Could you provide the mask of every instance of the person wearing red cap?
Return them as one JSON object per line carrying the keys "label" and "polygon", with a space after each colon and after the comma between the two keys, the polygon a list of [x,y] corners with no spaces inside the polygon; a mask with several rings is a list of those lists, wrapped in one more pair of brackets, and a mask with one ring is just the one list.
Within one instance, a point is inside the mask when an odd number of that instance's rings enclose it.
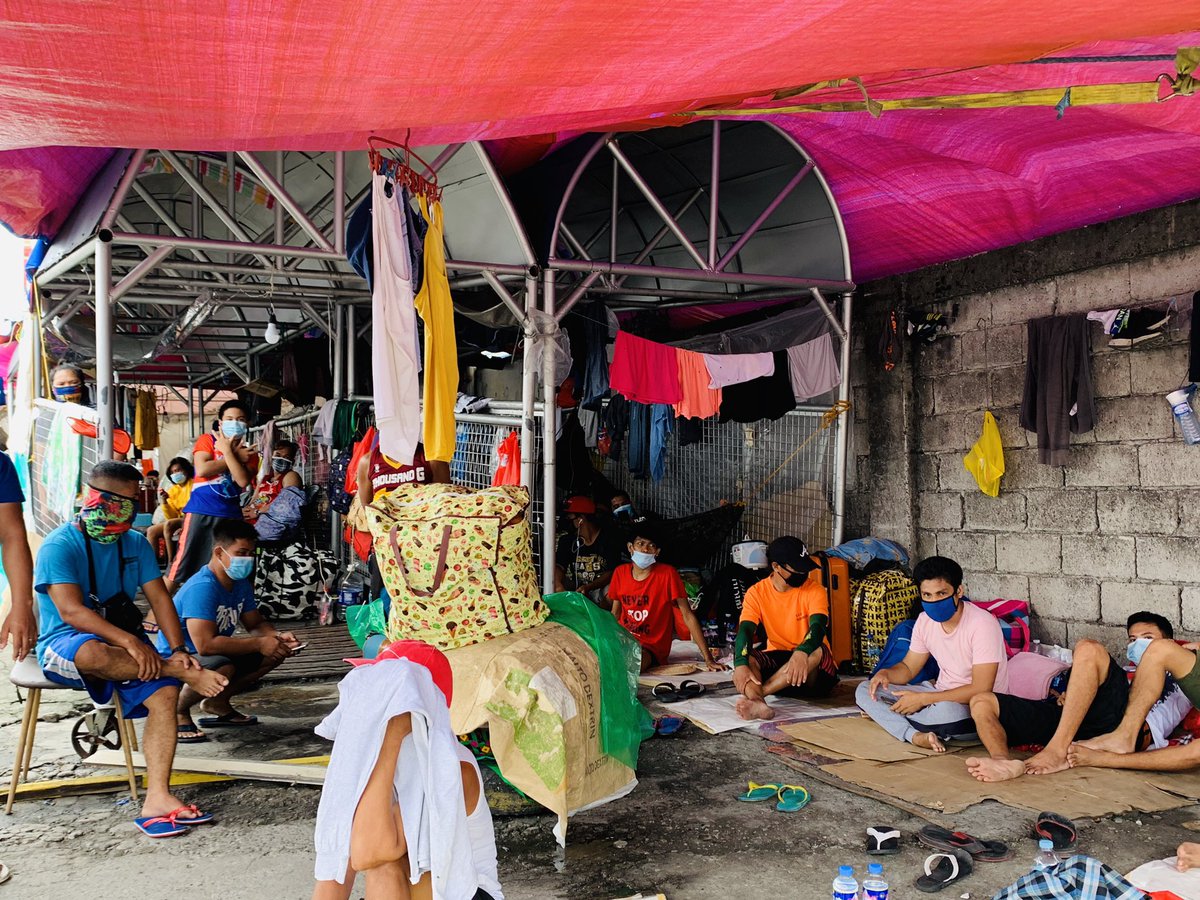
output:
{"label": "person wearing red cap", "polygon": [[607,587],[617,566],[623,562],[625,553],[624,540],[615,526],[599,523],[595,502],[585,496],[573,496],[567,500],[564,510],[576,534],[563,535],[556,553],[555,586],[557,591],[577,591],[598,600],[597,594]]}
{"label": "person wearing red cap", "polygon": [[[387,701],[383,696],[390,688],[403,691],[404,667],[381,674],[384,680],[360,685],[358,690],[342,687],[339,708],[317,728],[319,734],[335,739],[334,757],[345,770],[347,757],[371,758],[369,778],[358,797],[338,796],[338,803],[328,802],[325,791],[339,789],[339,781],[327,779],[317,820],[318,876],[312,900],[349,900],[359,871],[364,874],[366,899],[434,896],[434,883],[452,880],[459,893],[447,890],[447,895],[466,897],[472,884],[478,886],[471,900],[505,900],[499,882],[494,830],[478,765],[472,753],[454,737],[447,710],[453,695],[453,673],[448,659],[440,650],[424,642],[408,640],[390,643],[373,659],[346,659],[354,667],[368,667],[403,660],[426,668],[447,709],[433,709],[440,701],[426,701],[426,708],[391,716],[378,739],[378,754],[362,745],[364,716],[369,720],[380,711],[370,704]],[[462,858],[448,860],[453,874],[433,870],[453,846],[452,834],[443,833],[440,853],[429,850],[438,839],[433,825],[428,832],[404,824],[404,809],[412,809],[414,779],[397,779],[397,766],[403,754],[407,765],[422,767],[422,752],[409,753],[424,741],[426,763],[441,776],[453,778],[454,769],[445,770],[438,749],[450,754],[450,745],[458,756],[463,810],[442,809],[436,818],[443,823],[458,821],[457,836],[464,839]],[[434,861],[418,880],[412,882],[410,866],[418,856]],[[330,867],[339,847],[348,851],[349,863],[339,881],[340,865]],[[352,719],[347,738],[354,745],[339,753],[342,726],[334,723]],[[346,808],[341,801],[353,804],[348,842],[337,822],[346,823]],[[423,793],[419,805],[438,804],[437,790]],[[414,734],[413,716],[421,716],[427,725]],[[409,846],[413,837],[430,840],[430,846]],[[359,784],[357,771],[340,771],[338,778],[350,776]],[[441,802],[456,802],[443,793]],[[414,696],[423,696],[418,684]],[[443,777],[436,784],[448,787]],[[378,728],[367,728],[376,736]]]}

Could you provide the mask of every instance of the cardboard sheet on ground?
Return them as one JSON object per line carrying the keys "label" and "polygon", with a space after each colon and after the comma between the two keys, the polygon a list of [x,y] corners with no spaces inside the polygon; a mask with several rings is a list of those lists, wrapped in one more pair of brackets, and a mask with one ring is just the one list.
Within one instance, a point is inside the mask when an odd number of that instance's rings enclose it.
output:
{"label": "cardboard sheet on ground", "polygon": [[933,752],[895,739],[871,720],[857,715],[783,725],[779,729],[790,737],[807,745],[841,757],[878,762],[896,762],[933,756]]}
{"label": "cardboard sheet on ground", "polygon": [[1074,769],[1046,776],[1027,776],[1007,782],[988,784],[974,780],[964,765],[969,752],[959,752],[889,763],[857,760],[822,766],[823,770],[844,780],[888,796],[947,813],[955,813],[988,799],[1033,812],[1052,810],[1070,818],[1092,818],[1131,811],[1158,812],[1187,805],[1200,797],[1200,774],[1152,774],[1100,769]]}
{"label": "cardboard sheet on ground", "polygon": [[[698,698],[665,705],[663,709],[670,709],[673,714],[683,716],[710,733],[717,734],[741,728],[756,728],[764,723],[760,720],[745,720],[738,716],[735,707],[741,695],[734,693],[705,695]],[[857,713],[857,708],[829,707],[798,699],[774,696],[767,698],[767,702],[775,711],[776,715],[772,722],[778,724]]]}
{"label": "cardboard sheet on ground", "polygon": [[[682,681],[690,679],[707,686],[732,682],[732,668],[722,672],[709,672],[701,668],[701,660],[699,648],[691,641],[674,640],[667,663],[668,667],[680,664],[697,666],[695,671],[682,674],[656,674],[653,669],[642,674],[639,679],[641,684],[651,686],[666,682],[678,686]],[[725,663],[731,663],[728,658]]]}
{"label": "cardboard sheet on ground", "polygon": [[559,816],[554,835],[565,845],[567,815],[625,796],[637,783],[634,771],[601,751],[599,661],[588,645],[567,627],[548,622],[534,628],[445,652],[455,673],[451,725],[459,735],[487,725],[493,753],[505,779]]}

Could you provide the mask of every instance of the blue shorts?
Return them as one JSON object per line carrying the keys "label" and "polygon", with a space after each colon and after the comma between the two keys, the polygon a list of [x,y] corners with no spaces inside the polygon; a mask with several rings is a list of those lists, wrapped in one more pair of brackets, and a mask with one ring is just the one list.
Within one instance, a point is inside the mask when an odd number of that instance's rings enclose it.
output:
{"label": "blue shorts", "polygon": [[120,682],[111,682],[92,677],[84,678],[75,665],[75,657],[81,647],[89,641],[102,641],[97,635],[72,631],[58,636],[39,649],[39,663],[47,680],[72,688],[86,690],[95,703],[105,705],[111,703],[114,692],[119,696],[125,719],[144,718],[148,713],[143,701],[164,687],[180,686],[180,680],[172,678],[161,678],[150,681],[132,680]]}

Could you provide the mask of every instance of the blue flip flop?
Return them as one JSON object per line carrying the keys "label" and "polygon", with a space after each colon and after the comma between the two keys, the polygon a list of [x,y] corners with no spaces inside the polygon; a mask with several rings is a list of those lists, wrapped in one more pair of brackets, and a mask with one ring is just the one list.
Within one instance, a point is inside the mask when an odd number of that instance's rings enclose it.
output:
{"label": "blue flip flop", "polygon": [[655,720],[655,732],[658,736],[667,737],[675,735],[680,730],[683,725],[683,718],[672,716],[661,716]]}
{"label": "blue flip flop", "polygon": [[760,784],[753,782],[749,782],[747,792],[737,797],[738,800],[744,802],[761,802],[776,798],[780,789],[780,785],[772,783]]}
{"label": "blue flip flop", "polygon": [[[202,812],[195,804],[191,804],[180,807],[165,816],[172,821],[187,826],[213,823],[215,817],[210,813]],[[192,815],[188,817],[181,817],[180,814],[186,812]]]}
{"label": "blue flip flop", "polygon": [[170,816],[137,817],[134,821],[135,826],[148,837],[156,839],[178,836],[188,832],[190,828],[177,822]]}

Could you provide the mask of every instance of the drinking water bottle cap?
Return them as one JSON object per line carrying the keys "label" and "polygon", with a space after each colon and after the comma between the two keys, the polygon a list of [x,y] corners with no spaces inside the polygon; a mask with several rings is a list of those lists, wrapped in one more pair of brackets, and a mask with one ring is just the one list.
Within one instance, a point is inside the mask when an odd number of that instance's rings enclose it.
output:
{"label": "drinking water bottle cap", "polygon": [[873,875],[882,875],[883,871],[883,864],[876,862],[868,863],[868,874]]}
{"label": "drinking water bottle cap", "polygon": [[1040,850],[1045,851],[1053,851],[1053,841],[1048,839],[1039,839],[1039,846]]}
{"label": "drinking water bottle cap", "polygon": [[839,868],[839,877],[853,877],[853,867],[849,865],[840,865]]}

